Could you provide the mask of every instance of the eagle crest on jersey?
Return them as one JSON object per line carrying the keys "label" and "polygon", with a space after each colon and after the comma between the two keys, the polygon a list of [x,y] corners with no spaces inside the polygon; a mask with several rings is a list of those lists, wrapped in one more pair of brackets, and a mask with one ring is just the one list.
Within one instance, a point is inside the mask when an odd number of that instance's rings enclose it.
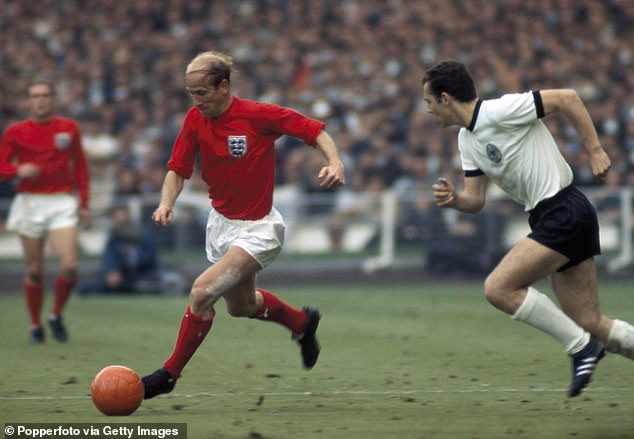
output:
{"label": "eagle crest on jersey", "polygon": [[71,142],[71,134],[67,132],[59,132],[61,133],[56,133],[54,136],[54,142],[57,149],[63,150],[67,149],[70,146]]}
{"label": "eagle crest on jersey", "polygon": [[228,148],[229,152],[233,157],[240,158],[245,156],[247,152],[247,136],[244,135],[240,136],[228,136],[227,143]]}
{"label": "eagle crest on jersey", "polygon": [[496,164],[500,163],[502,159],[502,155],[499,149],[496,145],[492,144],[488,143],[490,144],[487,144],[486,149],[487,155],[492,162]]}

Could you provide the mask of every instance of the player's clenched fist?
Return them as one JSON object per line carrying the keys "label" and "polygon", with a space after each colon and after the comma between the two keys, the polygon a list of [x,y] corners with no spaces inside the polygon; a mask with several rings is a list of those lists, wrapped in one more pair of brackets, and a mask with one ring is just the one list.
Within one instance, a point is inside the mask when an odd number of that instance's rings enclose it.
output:
{"label": "player's clenched fist", "polygon": [[437,183],[432,186],[435,201],[438,206],[445,207],[451,206],[455,201],[455,188],[453,184],[444,178],[439,178]]}
{"label": "player's clenched fist", "polygon": [[152,219],[155,224],[162,226],[167,226],[173,219],[173,210],[170,208],[160,206],[152,213]]}
{"label": "player's clenched fist", "polygon": [[344,172],[344,168],[343,163],[339,161],[336,164],[323,167],[320,171],[318,175],[318,179],[320,180],[320,186],[330,189],[335,188],[344,184],[345,183]]}

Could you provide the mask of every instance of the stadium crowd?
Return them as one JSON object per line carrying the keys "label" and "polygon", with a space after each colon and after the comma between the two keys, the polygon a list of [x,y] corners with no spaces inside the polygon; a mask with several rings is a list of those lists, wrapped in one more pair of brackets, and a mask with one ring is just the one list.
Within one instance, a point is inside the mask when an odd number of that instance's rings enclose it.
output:
{"label": "stadium crowd", "polygon": [[[400,189],[429,187],[440,173],[456,172],[455,132],[440,130],[426,113],[421,97],[421,78],[425,67],[444,57],[464,61],[471,69],[484,98],[507,92],[546,87],[575,87],[588,106],[615,166],[616,184],[634,184],[634,2],[623,0],[533,0],[423,0],[251,0],[239,1],[183,0],[93,1],[88,4],[80,0],[5,0],[0,11],[0,130],[24,116],[25,86],[33,76],[47,74],[56,85],[61,112],[80,121],[91,167],[93,195],[92,209],[105,211],[118,194],[158,193],[172,143],[190,102],[183,85],[183,67],[198,51],[217,50],[233,56],[237,68],[235,93],[242,97],[279,103],[325,121],[343,154],[348,172],[373,183]],[[306,193],[320,191],[313,180],[316,156],[292,139],[281,138],[279,144],[277,183],[299,185]],[[550,123],[574,169],[577,184],[595,184],[578,142],[563,120]],[[204,188],[194,178],[189,188]]]}

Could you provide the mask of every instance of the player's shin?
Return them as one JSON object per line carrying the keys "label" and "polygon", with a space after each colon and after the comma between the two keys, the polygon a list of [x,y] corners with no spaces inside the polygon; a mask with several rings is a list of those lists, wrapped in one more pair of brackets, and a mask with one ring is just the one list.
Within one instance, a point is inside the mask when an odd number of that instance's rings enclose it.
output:
{"label": "player's shin", "polygon": [[44,299],[44,291],[42,283],[33,283],[26,279],[23,284],[23,288],[26,302],[32,326],[37,327],[41,326],[41,318],[40,316]]}
{"label": "player's shin", "polygon": [[212,310],[212,314],[208,317],[202,318],[192,314],[189,305],[182,319],[177,340],[172,354],[164,364],[169,373],[175,378],[179,377],[182,371],[204,339],[211,328],[215,314],[215,310]]}
{"label": "player's shin", "polygon": [[570,356],[582,350],[587,345],[590,335],[585,331],[552,302],[549,298],[532,287],[529,287],[523,303],[511,317],[515,320],[521,321],[545,332],[555,338],[564,348]]}
{"label": "player's shin", "polygon": [[57,275],[55,281],[54,290],[55,294],[55,298],[52,310],[51,311],[51,315],[56,316],[61,314],[68,299],[77,281],[67,279],[61,275]]}
{"label": "player's shin", "polygon": [[276,322],[288,328],[293,334],[298,335],[302,334],[306,328],[306,316],[303,310],[295,308],[280,299],[271,292],[261,289],[256,290],[263,296],[262,304],[258,311],[251,317],[256,319]]}

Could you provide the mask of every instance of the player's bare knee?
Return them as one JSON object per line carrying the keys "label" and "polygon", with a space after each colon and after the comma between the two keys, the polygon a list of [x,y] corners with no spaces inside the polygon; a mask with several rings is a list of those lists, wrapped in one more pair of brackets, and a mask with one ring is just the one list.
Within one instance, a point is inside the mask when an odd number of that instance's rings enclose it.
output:
{"label": "player's bare knee", "polygon": [[195,282],[190,291],[189,300],[190,307],[193,313],[197,315],[201,315],[210,310],[218,299],[220,298],[220,294],[212,288],[203,284]]}
{"label": "player's bare knee", "polygon": [[62,267],[60,270],[59,274],[65,279],[70,282],[73,282],[77,280],[78,276],[78,272],[76,266],[71,266],[69,267]]}
{"label": "player's bare knee", "polygon": [[42,283],[42,277],[41,273],[32,271],[28,271],[26,274],[26,279],[28,283],[37,285]]}
{"label": "player's bare knee", "polygon": [[493,306],[499,309],[504,309],[505,307],[506,302],[506,298],[502,295],[497,292],[498,291],[489,290],[485,290],[485,297],[488,302]]}
{"label": "player's bare knee", "polygon": [[484,295],[487,301],[496,307],[503,299],[503,295],[502,290],[495,281],[495,280],[492,276],[488,276],[484,283]]}
{"label": "player's bare knee", "polygon": [[509,304],[512,299],[512,291],[504,286],[493,277],[489,276],[485,281],[484,288],[484,296],[489,303],[496,308],[509,313]]}

